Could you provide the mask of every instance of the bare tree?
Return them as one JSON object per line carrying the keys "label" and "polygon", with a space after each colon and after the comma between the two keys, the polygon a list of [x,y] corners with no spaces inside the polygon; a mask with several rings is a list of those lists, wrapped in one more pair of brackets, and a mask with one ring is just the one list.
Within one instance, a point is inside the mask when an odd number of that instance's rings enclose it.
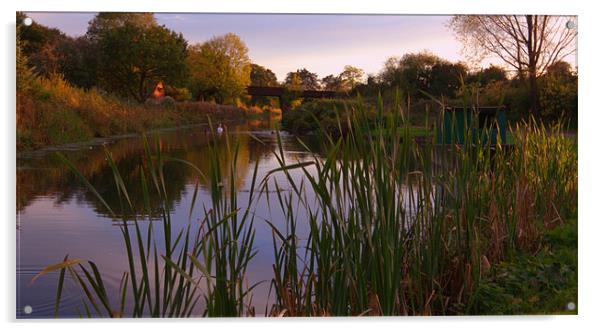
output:
{"label": "bare tree", "polygon": [[493,54],[517,71],[520,78],[528,83],[531,99],[531,112],[537,114],[539,109],[539,97],[537,83],[537,77],[546,71],[547,67],[576,51],[576,39],[577,31],[568,24],[574,17],[565,16],[531,15],[518,16],[514,15],[489,15],[485,16],[477,15],[456,15],[451,20],[449,25],[455,32],[456,36],[465,46],[464,51],[474,59]]}

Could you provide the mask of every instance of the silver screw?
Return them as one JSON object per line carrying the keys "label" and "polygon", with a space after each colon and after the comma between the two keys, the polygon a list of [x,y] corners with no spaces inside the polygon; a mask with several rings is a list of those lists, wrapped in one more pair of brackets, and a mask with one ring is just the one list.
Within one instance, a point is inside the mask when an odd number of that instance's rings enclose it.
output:
{"label": "silver screw", "polygon": [[568,20],[570,21],[567,21],[566,26],[566,28],[571,29],[577,28],[576,27],[575,21],[574,23],[572,20]]}
{"label": "silver screw", "polygon": [[31,18],[27,17],[23,20],[23,24],[26,26],[30,26],[33,22],[33,20]]}
{"label": "silver screw", "polygon": [[25,307],[24,305],[23,312],[28,315],[32,313],[33,312],[33,308],[30,305],[26,305]]}
{"label": "silver screw", "polygon": [[575,310],[576,306],[574,302],[569,302],[567,305],[567,309],[571,311]]}

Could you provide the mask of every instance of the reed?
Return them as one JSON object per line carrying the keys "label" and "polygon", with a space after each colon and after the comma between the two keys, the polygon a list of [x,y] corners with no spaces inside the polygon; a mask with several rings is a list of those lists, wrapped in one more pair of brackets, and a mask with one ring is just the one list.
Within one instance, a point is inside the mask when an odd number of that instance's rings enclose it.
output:
{"label": "reed", "polygon": [[[548,127],[532,119],[509,128],[516,145],[504,146],[479,132],[475,122],[465,122],[466,145],[437,145],[433,135],[421,142],[414,139],[408,106],[397,97],[393,108],[385,108],[381,98],[374,109],[364,108],[361,99],[343,111],[334,109],[339,133],[325,134],[321,148],[325,153],[308,161],[287,161],[280,134],[273,155],[279,165],[258,179],[256,162],[248,201],[238,201],[236,190],[236,167],[239,145],[226,142],[228,153],[234,156],[225,171],[214,144],[211,171],[205,174],[188,161],[171,158],[162,154],[159,141],[153,147],[145,140],[146,157],[140,167],[142,190],[147,211],[144,215],[123,217],[121,226],[129,268],[123,275],[119,293],[111,297],[103,284],[102,271],[92,262],[67,257],[61,262],[47,268],[40,274],[60,271],[56,302],[57,313],[66,276],[82,289],[84,316],[181,317],[194,315],[200,300],[204,302],[203,316],[232,316],[255,315],[251,296],[256,284],[249,284],[246,273],[256,253],[254,246],[255,230],[253,202],[265,198],[270,206],[275,203],[284,216],[266,220],[272,231],[274,258],[270,292],[275,294],[274,304],[266,313],[273,316],[443,315],[473,312],[475,292],[493,264],[510,259],[517,254],[538,252],[544,232],[576,216],[577,190],[577,155],[575,143],[563,134],[562,124]],[[204,217],[197,222],[191,219],[184,229],[175,232],[166,202],[161,205],[158,213],[150,211],[150,192],[167,202],[163,165],[167,162],[182,162],[189,165],[210,182],[211,205],[202,207]],[[115,185],[120,197],[119,215],[134,215],[127,189],[108,150],[107,159],[114,173]],[[78,171],[63,157],[65,162],[112,213],[118,216]],[[309,235],[300,238],[298,224],[308,225]],[[157,217],[162,228],[160,237],[152,230]],[[198,190],[197,183],[190,211],[192,216]],[[275,173],[284,173],[284,181],[275,180]],[[140,225],[143,218],[148,220],[146,229]],[[460,130],[452,124],[452,134]],[[301,172],[301,182],[293,172]]]}
{"label": "reed", "polygon": [[[517,125],[510,131],[517,139],[514,148],[491,143],[489,136],[478,134],[477,124],[465,125],[468,145],[438,146],[432,143],[419,144],[411,137],[407,109],[397,102],[393,111],[387,111],[379,100],[373,126],[367,119],[372,115],[360,105],[344,112],[350,115],[346,123],[339,120],[340,134],[325,138],[326,157],[315,157],[313,164],[286,164],[281,145],[275,153],[281,165],[276,171],[288,172],[298,167],[303,171],[305,186],[299,188],[291,175],[286,176],[294,190],[288,193],[275,186],[287,224],[284,234],[274,229],[275,275],[273,285],[277,297],[273,315],[402,315],[461,314],[469,307],[474,289],[493,263],[510,257],[518,251],[535,252],[540,244],[543,231],[557,224],[576,212],[576,153],[572,144],[562,133],[560,124],[548,129],[534,121]],[[298,222],[308,222],[311,230],[305,247],[300,247],[295,229]],[[295,219],[295,205],[305,208],[306,220]]]}
{"label": "reed", "polygon": [[[31,281],[49,272],[60,271],[55,304],[55,315],[58,314],[65,280],[68,276],[82,292],[82,309],[79,315],[90,317],[187,317],[197,313],[200,299],[205,301],[203,316],[239,316],[249,312],[245,300],[253,287],[246,286],[245,273],[249,262],[255,254],[253,246],[254,232],[249,208],[242,210],[238,207],[235,188],[236,170],[236,157],[232,162],[230,169],[230,187],[223,187],[224,178],[220,171],[217,151],[210,156],[214,162],[211,173],[207,175],[189,161],[169,157],[162,154],[159,139],[152,147],[144,136],[145,157],[139,168],[145,208],[145,214],[137,214],[131,203],[128,190],[111,155],[111,151],[106,150],[107,161],[113,172],[115,188],[119,194],[119,214],[113,209],[66,157],[59,153],[61,159],[99,199],[114,219],[119,219],[128,267],[122,277],[118,294],[110,295],[104,284],[102,270],[91,261],[66,257],[62,262],[47,267]],[[202,206],[205,217],[201,220],[192,220],[199,186],[198,180],[190,208],[188,224],[182,229],[176,230],[171,218],[163,169],[165,162],[182,162],[192,167],[200,177],[208,176],[212,192],[211,206]],[[159,208],[151,208],[150,201],[151,192],[159,197]],[[158,222],[161,229],[154,230]],[[233,154],[237,155],[238,145]],[[251,193],[248,206],[253,198]]]}

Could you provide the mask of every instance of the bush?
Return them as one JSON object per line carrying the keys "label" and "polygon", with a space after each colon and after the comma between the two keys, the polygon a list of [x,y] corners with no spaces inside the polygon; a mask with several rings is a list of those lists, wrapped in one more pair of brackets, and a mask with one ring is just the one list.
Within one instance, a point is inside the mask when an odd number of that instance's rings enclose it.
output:
{"label": "bush", "polygon": [[474,294],[469,314],[525,314],[546,313],[550,314],[567,313],[576,313],[576,311],[567,311],[566,307],[569,302],[577,303],[577,220],[570,220],[565,224],[547,232],[544,239],[544,245],[537,255],[526,254],[520,255],[510,261],[503,262],[493,267],[489,276],[481,282]]}
{"label": "bush", "polygon": [[283,112],[282,117],[282,128],[287,131],[294,134],[302,134],[315,133],[321,130],[328,134],[336,136],[340,134],[337,118],[337,114],[342,118],[342,122],[346,123],[345,117],[347,116],[347,112],[358,105],[358,101],[353,101],[338,99],[321,99],[306,102],[291,110]]}
{"label": "bush", "polygon": [[556,120],[562,118],[571,119],[576,125],[577,115],[578,96],[577,85],[577,79],[570,77],[568,79],[555,75],[546,75],[541,79],[540,88],[540,100],[542,115],[545,119]]}
{"label": "bush", "polygon": [[186,88],[181,88],[173,87],[168,85],[165,90],[166,94],[166,96],[173,98],[173,100],[181,102],[182,101],[189,101],[192,99],[192,95],[190,91]]}
{"label": "bush", "polygon": [[54,144],[62,144],[77,141],[88,140],[93,137],[92,131],[90,128],[77,113],[64,109],[59,110],[49,111],[43,113],[42,120],[43,125],[42,126],[50,142]]}

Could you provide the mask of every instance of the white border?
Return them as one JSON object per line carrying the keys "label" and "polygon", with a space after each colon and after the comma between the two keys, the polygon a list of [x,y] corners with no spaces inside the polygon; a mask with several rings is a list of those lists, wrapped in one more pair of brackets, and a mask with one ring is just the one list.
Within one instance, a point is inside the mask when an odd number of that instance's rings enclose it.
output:
{"label": "white border", "polygon": [[[1,14],[3,19],[2,36],[4,49],[0,54],[3,69],[1,95],[3,103],[0,134],[3,143],[0,182],[3,188],[2,205],[2,230],[3,269],[0,273],[1,290],[0,313],[5,327],[36,330],[42,329],[77,330],[84,328],[94,330],[117,327],[139,327],[145,330],[161,330],[172,325],[181,328],[235,328],[241,330],[279,330],[283,328],[295,330],[322,327],[364,330],[373,324],[383,327],[415,329],[474,330],[507,330],[543,327],[553,330],[567,330],[577,328],[592,328],[600,325],[600,260],[600,237],[599,206],[600,166],[598,159],[601,147],[602,107],[599,102],[602,89],[600,66],[600,13],[594,5],[594,1],[570,0],[561,1],[551,0],[546,1],[532,0],[478,1],[470,0],[452,1],[448,0],[412,1],[396,3],[383,0],[360,1],[326,0],[265,1],[223,0],[216,1],[154,0],[115,0],[70,2],[66,0],[19,0],[18,3],[3,1]],[[137,11],[170,12],[337,13],[439,14],[496,14],[523,13],[579,15],[579,200],[579,289],[579,316],[535,317],[507,317],[413,318],[347,319],[342,318],[277,320],[255,319],[180,320],[176,321],[154,320],[134,321],[44,321],[22,322],[14,320],[15,304],[15,106],[15,33],[14,24],[16,11]]]}

